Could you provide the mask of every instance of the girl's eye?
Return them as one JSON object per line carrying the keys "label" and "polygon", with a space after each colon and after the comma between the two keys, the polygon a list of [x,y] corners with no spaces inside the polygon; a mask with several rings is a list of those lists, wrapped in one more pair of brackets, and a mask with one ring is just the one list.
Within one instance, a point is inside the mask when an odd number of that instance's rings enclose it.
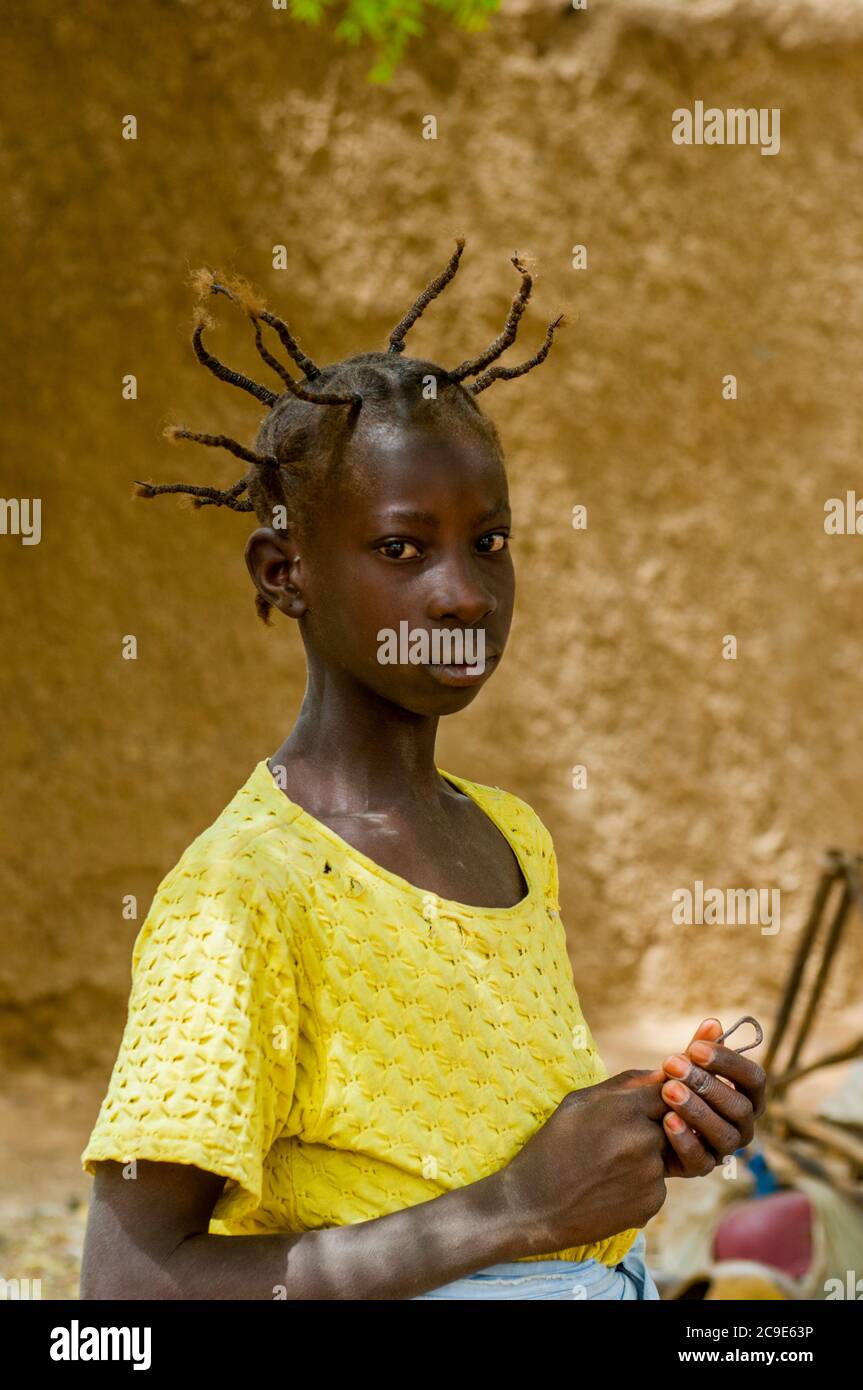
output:
{"label": "girl's eye", "polygon": [[396,559],[409,559],[416,558],[419,554],[419,550],[412,542],[395,539],[384,543],[376,548],[379,553],[385,554],[387,558]]}
{"label": "girl's eye", "polygon": [[479,546],[484,547],[486,542],[489,543],[487,548],[483,548],[482,553],[494,553],[502,550],[506,548],[509,540],[509,533],[505,532],[494,532],[482,537],[478,544]]}

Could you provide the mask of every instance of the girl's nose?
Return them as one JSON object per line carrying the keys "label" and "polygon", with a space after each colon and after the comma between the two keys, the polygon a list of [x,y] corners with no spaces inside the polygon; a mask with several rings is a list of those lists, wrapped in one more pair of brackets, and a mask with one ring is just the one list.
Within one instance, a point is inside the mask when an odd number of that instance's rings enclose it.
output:
{"label": "girl's nose", "polygon": [[467,626],[475,625],[495,611],[498,599],[479,581],[477,576],[462,569],[453,568],[444,570],[443,566],[436,574],[433,591],[428,607],[429,616],[434,620],[456,621]]}

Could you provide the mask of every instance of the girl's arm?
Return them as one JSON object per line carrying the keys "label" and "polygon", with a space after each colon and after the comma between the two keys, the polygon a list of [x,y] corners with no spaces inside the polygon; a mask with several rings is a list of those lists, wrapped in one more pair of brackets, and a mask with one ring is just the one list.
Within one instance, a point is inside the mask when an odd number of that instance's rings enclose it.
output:
{"label": "girl's arm", "polygon": [[107,1161],[98,1164],[89,1215],[81,1275],[81,1299],[264,1299],[269,1300],[406,1299],[489,1265],[531,1253],[532,1234],[507,1199],[505,1169],[476,1182],[398,1212],[364,1222],[296,1235],[223,1236],[207,1234],[212,1211],[225,1183],[223,1178],[190,1165],[138,1160],[136,1179],[124,1179],[121,1164]]}
{"label": "girl's arm", "polygon": [[[191,1165],[137,1160],[135,1179],[124,1179],[121,1164],[111,1161],[98,1162],[84,1252],[80,1295],[85,1299],[408,1299],[498,1262],[579,1247],[645,1225],[665,1202],[664,1135],[660,1121],[667,1108],[659,1092],[661,1072],[629,1071],[569,1094],[508,1164],[486,1177],[407,1208],[362,1222],[298,1234],[219,1236],[207,1230],[225,1179]],[[732,1149],[741,1137],[733,1131]]]}

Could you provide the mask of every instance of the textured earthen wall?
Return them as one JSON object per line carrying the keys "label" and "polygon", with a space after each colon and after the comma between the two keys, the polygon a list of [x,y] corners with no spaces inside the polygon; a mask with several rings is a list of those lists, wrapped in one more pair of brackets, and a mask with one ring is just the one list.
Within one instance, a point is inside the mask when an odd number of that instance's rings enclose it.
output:
{"label": "textured earthen wall", "polygon": [[[513,789],[537,807],[555,834],[577,986],[595,1032],[752,1011],[769,1018],[826,844],[860,845],[863,537],[824,535],[824,500],[862,486],[860,381],[863,320],[863,30],[860,6],[751,5],[506,5],[486,33],[467,37],[440,19],[386,89],[366,84],[369,54],[348,52],[261,4],[224,0],[132,6],[89,0],[82,6],[30,5],[3,21],[20,66],[6,90],[2,171],[12,235],[0,268],[6,329],[4,495],[43,498],[42,544],[0,537],[4,592],[4,798],[11,813],[3,858],[2,1038],[11,1057],[74,1073],[111,1063],[124,1013],[135,924],[121,918],[121,896],[137,893],[143,914],[157,881],[289,728],[304,686],[301,642],[286,622],[267,632],[256,619],[242,557],[246,517],[130,500],[132,478],[232,480],[234,459],[160,439],[165,416],[250,438],[255,404],[204,373],[191,356],[186,269],[207,261],[248,274],[322,362],[377,345],[464,233],[469,244],[457,279],[412,333],[408,349],[452,365],[492,339],[518,282],[507,257],[531,250],[541,270],[519,342],[533,352],[551,315],[566,307],[576,320],[541,369],[481,397],[500,426],[510,461],[520,605],[503,668],[467,713],[442,727],[438,760],[455,771]],[[670,925],[671,892],[699,879],[712,886],[781,888],[782,931]],[[781,108],[781,152],[672,144],[671,111],[699,99],[710,105]],[[222,304],[216,350],[257,373],[245,325]],[[829,994],[834,1011],[856,1000],[863,949],[856,931]],[[291,269],[273,271],[270,248],[285,242]],[[588,766],[589,790],[570,789],[574,763]],[[140,399],[122,401],[120,380],[135,372]],[[119,138],[124,114],[138,116],[138,141]],[[723,374],[738,375],[739,400],[722,400]],[[588,246],[588,270],[570,268],[573,244]],[[574,503],[588,506],[588,531],[570,527]],[[122,637],[137,635],[138,661],[121,660]],[[722,660],[722,637],[738,638],[738,660]],[[422,117],[437,117],[438,140],[422,139]]]}

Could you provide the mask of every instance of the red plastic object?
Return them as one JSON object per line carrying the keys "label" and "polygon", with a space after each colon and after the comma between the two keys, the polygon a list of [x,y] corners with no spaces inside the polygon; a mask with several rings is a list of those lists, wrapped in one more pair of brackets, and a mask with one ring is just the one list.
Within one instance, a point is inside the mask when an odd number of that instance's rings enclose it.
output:
{"label": "red plastic object", "polygon": [[808,1198],[803,1192],[785,1191],[757,1199],[749,1199],[731,1208],[722,1219],[714,1235],[714,1256],[715,1260],[749,1259],[782,1271],[795,1279],[801,1279],[809,1269],[813,1258],[812,1225],[812,1208]]}

